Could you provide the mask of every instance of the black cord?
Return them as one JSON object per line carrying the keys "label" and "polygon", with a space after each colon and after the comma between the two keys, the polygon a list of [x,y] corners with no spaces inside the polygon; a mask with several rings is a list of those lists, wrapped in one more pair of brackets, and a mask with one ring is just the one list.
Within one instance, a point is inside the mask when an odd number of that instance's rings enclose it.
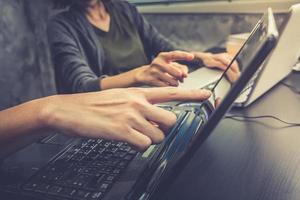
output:
{"label": "black cord", "polygon": [[283,80],[281,83],[281,84],[287,87],[295,93],[298,94],[300,94],[300,90],[293,86],[284,82]]}
{"label": "black cord", "polygon": [[284,124],[291,126],[291,127],[295,127],[300,126],[300,123],[290,122],[288,122],[279,118],[275,116],[270,115],[254,116],[248,116],[232,115],[228,115],[224,118],[227,118],[235,120],[242,121],[244,119],[271,119],[276,120]]}

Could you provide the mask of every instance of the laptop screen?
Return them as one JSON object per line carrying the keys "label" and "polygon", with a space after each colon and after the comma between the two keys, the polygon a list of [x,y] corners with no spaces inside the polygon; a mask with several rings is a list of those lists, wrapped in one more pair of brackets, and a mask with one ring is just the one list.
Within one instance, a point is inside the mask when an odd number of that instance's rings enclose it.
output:
{"label": "laptop screen", "polygon": [[[277,30],[274,18],[271,10],[269,10],[261,19],[256,25],[252,32],[247,40],[230,63],[227,68],[216,83],[209,88],[214,94],[214,102],[216,98],[223,99],[230,90],[231,86],[237,82],[245,68],[250,65],[256,54],[260,44],[260,41],[263,41],[267,34],[272,33],[276,38],[278,35]],[[255,75],[252,77],[247,85],[241,92],[241,94],[248,90],[252,85],[261,69],[261,66],[260,69],[256,71]]]}
{"label": "laptop screen", "polygon": [[[192,133],[179,131],[174,138],[167,138],[163,149],[153,163],[148,167],[148,177],[143,177],[145,184],[144,192],[140,196],[144,199],[161,190],[162,186],[166,184],[170,179],[178,174],[176,171],[181,170],[191,158],[199,147],[210,134],[245,87],[257,71],[264,60],[275,45],[277,34],[276,25],[274,28],[275,20],[270,8],[267,13],[262,17],[253,30],[245,43],[224,72],[218,81],[208,88],[214,93],[214,97],[210,100],[214,104],[216,100],[218,105],[213,113],[208,116],[208,120],[203,120],[199,119],[198,124],[198,131]],[[227,85],[229,87],[223,87]]]}

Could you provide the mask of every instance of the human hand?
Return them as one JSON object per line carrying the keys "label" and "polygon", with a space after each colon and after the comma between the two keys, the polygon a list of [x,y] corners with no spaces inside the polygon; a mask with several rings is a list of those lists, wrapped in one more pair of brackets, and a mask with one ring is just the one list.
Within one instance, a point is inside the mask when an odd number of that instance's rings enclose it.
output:
{"label": "human hand", "polygon": [[193,54],[181,51],[174,51],[168,52],[161,53],[154,59],[150,65],[143,66],[136,69],[136,77],[137,83],[141,84],[145,84],[149,85],[162,87],[171,86],[175,86],[175,87],[179,85],[179,81],[182,82],[184,81],[182,80],[188,76],[188,70],[187,66],[177,63],[178,60],[190,61],[194,59],[194,55]]}
{"label": "human hand", "polygon": [[139,150],[145,150],[152,144],[161,143],[165,136],[164,133],[172,127],[176,122],[176,117],[173,113],[153,105],[152,104],[163,102],[178,100],[191,100],[195,101],[204,100],[210,97],[211,93],[206,90],[186,90],[178,88],[168,88],[139,88],[119,89],[107,90],[102,92],[81,94],[55,96],[47,98],[47,102],[44,107],[43,118],[46,126],[60,130],[64,133],[74,136],[93,138],[100,138],[128,142]]}
{"label": "human hand", "polygon": [[[202,60],[202,61],[206,67],[211,68],[216,68],[224,71],[232,61],[233,57],[227,53],[221,53],[217,54],[198,52],[194,52],[195,57]],[[229,81],[232,83],[236,82],[237,80],[240,76],[240,69],[237,62],[235,61],[228,70],[226,74]]]}

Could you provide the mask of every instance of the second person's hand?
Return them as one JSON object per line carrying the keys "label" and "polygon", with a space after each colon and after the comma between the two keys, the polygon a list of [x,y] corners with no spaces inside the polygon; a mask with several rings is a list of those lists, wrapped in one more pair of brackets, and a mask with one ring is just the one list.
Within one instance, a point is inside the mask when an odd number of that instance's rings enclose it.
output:
{"label": "second person's hand", "polygon": [[[233,56],[232,56],[227,53],[220,53],[216,54],[200,52],[193,52],[195,56],[195,58],[202,60],[203,63],[206,67],[211,68],[215,68],[225,71],[233,59]],[[235,61],[234,61],[231,66],[228,70],[226,74],[227,77],[230,82],[233,83],[237,81],[237,80],[240,76],[240,69],[238,63]]]}
{"label": "second person's hand", "polygon": [[175,61],[191,61],[195,58],[193,54],[181,51],[173,51],[171,52],[167,52],[161,53],[154,59],[150,65],[143,66],[136,69],[135,77],[137,84],[143,84],[162,87],[169,86],[178,86],[179,82],[183,82],[183,79],[188,76],[188,70],[187,66],[180,64]]}

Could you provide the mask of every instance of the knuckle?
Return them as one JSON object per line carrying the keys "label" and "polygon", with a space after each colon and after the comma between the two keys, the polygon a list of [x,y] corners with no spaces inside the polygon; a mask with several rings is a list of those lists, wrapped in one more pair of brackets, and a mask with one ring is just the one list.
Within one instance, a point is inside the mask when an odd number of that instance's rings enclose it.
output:
{"label": "knuckle", "polygon": [[146,105],[145,101],[142,101],[144,100],[134,98],[134,99],[129,100],[127,103],[129,106],[129,107],[133,109],[129,114],[130,116],[135,115],[134,111],[136,110],[140,110],[144,108],[146,106],[145,103]]}
{"label": "knuckle", "polygon": [[158,71],[157,67],[153,67],[150,72],[150,76],[157,76],[159,73],[159,69]]}
{"label": "knuckle", "polygon": [[151,77],[151,80],[150,78],[149,83],[154,84],[158,84],[159,82],[159,80],[155,77]]}
{"label": "knuckle", "polygon": [[150,69],[150,73],[153,72],[159,72],[163,70],[164,68],[164,64],[160,61],[155,62],[157,63],[152,64]]}
{"label": "knuckle", "polygon": [[152,61],[150,66],[152,67],[158,64],[159,60],[159,57],[156,58]]}
{"label": "knuckle", "polygon": [[[124,134],[124,136],[130,133],[131,131],[131,126],[127,123],[125,122],[124,124],[123,122],[119,128],[119,132]],[[126,137],[125,139],[127,139]]]}
{"label": "knuckle", "polygon": [[129,122],[136,121],[136,116],[133,110],[129,109],[128,109],[124,112],[123,116],[125,120],[126,118],[126,122]]}
{"label": "knuckle", "polygon": [[168,53],[166,52],[162,52],[158,54],[158,57],[163,57]]}

